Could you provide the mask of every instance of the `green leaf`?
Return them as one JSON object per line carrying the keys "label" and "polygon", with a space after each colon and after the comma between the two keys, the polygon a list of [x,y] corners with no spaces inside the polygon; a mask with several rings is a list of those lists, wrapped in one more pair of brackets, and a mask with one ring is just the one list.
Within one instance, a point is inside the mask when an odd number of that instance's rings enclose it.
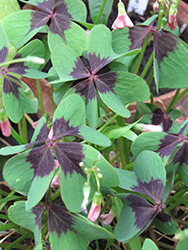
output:
{"label": "green leaf", "polygon": [[49,235],[49,237],[51,245],[51,250],[65,250],[63,249],[70,250],[86,250],[89,243],[90,242],[86,240],[81,237],[80,235],[76,234],[68,229],[66,233],[67,234],[61,233],[61,234],[59,237],[58,234],[54,232],[50,232]]}
{"label": "green leaf", "polygon": [[131,250],[141,250],[141,244],[139,236],[134,237],[136,238],[131,239],[128,243],[131,248]]}
{"label": "green leaf", "polygon": [[75,127],[84,125],[86,120],[86,115],[85,106],[83,101],[81,97],[77,95],[71,95],[69,96],[68,96],[64,99],[62,101],[58,106],[54,114],[53,118],[53,122],[57,119],[61,119],[63,116],[66,121],[69,121],[69,126],[71,126]]}
{"label": "green leaf", "polygon": [[[28,210],[35,206],[43,197],[45,193],[49,187],[50,183],[55,172],[55,165],[54,168],[48,175],[42,177],[40,176],[35,176],[32,182],[27,196],[28,200],[26,202],[26,210]],[[40,185],[40,190],[39,188]]]}
{"label": "green leaf", "polygon": [[[25,206],[25,201],[18,201],[20,202],[15,202],[14,205],[10,206],[8,210],[8,215],[10,220],[19,225],[25,228],[30,230],[30,231],[34,232],[35,238],[35,243],[36,245],[40,244],[41,240],[41,232],[36,224],[35,215],[30,209],[30,211],[26,211]],[[42,248],[38,248],[36,249],[40,249]]]}
{"label": "green leaf", "polygon": [[[61,191],[61,195],[64,202],[67,208],[68,209],[73,212],[80,212],[81,210],[81,205],[84,198],[83,193],[83,186],[86,181],[84,177],[79,174],[78,174],[74,171],[73,174],[67,174],[65,178],[64,172],[60,171]],[[102,155],[100,155],[100,159],[96,162],[95,166],[100,169],[100,171],[102,175],[102,179],[100,179],[100,183],[101,187],[103,187],[108,188],[117,186],[119,181],[118,182],[118,177],[114,169],[105,159]],[[99,156],[99,152],[92,147],[88,145],[83,145],[84,151],[83,149],[84,157],[83,161],[86,167],[91,168],[95,160],[96,161],[97,160]]]}
{"label": "green leaf", "polygon": [[[3,19],[2,24],[2,25],[6,32],[10,43],[16,47],[17,49],[24,45],[27,41],[37,33],[42,27],[38,28],[36,28],[28,34],[27,33],[29,32],[30,28],[30,21],[32,17],[32,10],[22,10],[15,12]],[[19,35],[18,37],[18,33],[19,31]]]}
{"label": "green leaf", "polygon": [[86,31],[75,23],[71,22],[70,26],[68,30],[65,30],[65,43],[62,38],[62,37],[57,34],[51,33],[53,32],[48,31],[48,44],[51,51],[52,52],[56,45],[57,46],[59,44],[65,44],[76,53],[80,56],[85,49],[86,51],[87,47],[88,36],[86,32]]}
{"label": "green leaf", "polygon": [[2,26],[0,24],[0,35],[1,39],[0,48],[1,51],[3,47],[6,47],[8,51],[9,46],[8,39],[6,34]]}
{"label": "green leaf", "polygon": [[129,47],[131,46],[131,40],[129,38],[130,34],[129,33],[129,28],[127,27],[122,28],[124,29],[116,29],[111,32],[112,36],[112,47],[115,53],[120,54],[122,54],[129,51]]}
{"label": "green leaf", "polygon": [[29,167],[31,167],[30,163],[26,161],[26,158],[29,152],[30,151],[26,151],[13,157],[7,161],[5,165],[3,170],[3,174],[4,178],[9,185],[18,192],[24,195],[28,195],[27,194],[31,185],[32,180],[34,175],[34,170]]}
{"label": "green leaf", "polygon": [[168,55],[164,57],[162,61],[160,63],[160,70],[158,67],[156,59],[154,61],[154,74],[155,80],[159,88],[172,88],[170,89],[179,88],[184,88],[188,87],[187,79],[188,77],[188,64],[186,59],[188,56],[188,51],[181,42],[177,41],[179,40],[177,38],[176,45],[176,46],[172,52],[168,52]]}
{"label": "green leaf", "polygon": [[[36,113],[38,109],[38,102],[36,98],[34,98],[30,99],[24,92],[24,89],[20,87],[18,89],[18,97],[14,94],[13,96],[13,93],[7,94],[6,95],[3,91],[3,97],[5,109],[9,117],[13,122],[18,123],[24,114],[25,113]],[[21,81],[22,84],[26,90],[32,93],[30,89],[25,83]],[[11,108],[14,107],[14,109]]]}
{"label": "green leaf", "polygon": [[17,145],[15,146],[10,146],[4,147],[0,149],[0,155],[10,155],[19,153],[26,149],[25,145]]}
{"label": "green leaf", "polygon": [[115,86],[113,89],[123,103],[125,105],[129,104],[133,102],[141,102],[146,101],[149,99],[150,95],[150,91],[146,83],[143,79],[136,75],[131,73],[121,72],[117,72],[118,75],[117,80]]}
{"label": "green leaf", "polygon": [[74,223],[73,228],[75,228],[81,236],[89,241],[91,241],[101,239],[113,239],[114,237],[114,235],[103,227],[100,226],[95,224],[89,220],[87,219],[83,216],[79,214],[78,213],[75,217],[74,215]]}
{"label": "green leaf", "polygon": [[151,239],[147,238],[146,238],[142,247],[142,250],[158,250],[157,246],[155,244]]}
{"label": "green leaf", "polygon": [[169,222],[161,221],[156,217],[153,222],[153,223],[157,228],[158,229],[163,233],[169,235],[173,235],[176,231],[178,228],[178,226],[175,221],[174,221],[171,217]]}
{"label": "green leaf", "polygon": [[188,243],[188,239],[183,239],[185,240],[180,240],[177,245],[176,248],[176,250],[187,250]]}
{"label": "green leaf", "polygon": [[20,7],[17,1],[18,0],[1,0],[0,7],[1,10],[0,15],[0,22],[7,16],[14,12],[18,11],[19,9],[20,11]]}
{"label": "green leaf", "polygon": [[[89,0],[89,8],[91,17],[94,23],[96,23],[96,20],[99,13],[99,11],[103,2],[103,0]],[[106,1],[105,5],[104,6],[103,10],[101,14],[98,22],[97,23],[107,24],[108,18],[111,12],[112,7],[113,3],[113,0],[109,0],[111,1]]]}
{"label": "green leaf", "polygon": [[110,30],[104,25],[101,24],[96,26],[90,31],[88,45],[88,53],[90,54],[94,54],[94,52],[96,56],[100,55],[100,59],[107,58],[108,56],[108,60],[110,60],[115,59],[119,57],[119,55],[115,54],[113,50],[112,49],[112,44],[111,46],[112,39]]}

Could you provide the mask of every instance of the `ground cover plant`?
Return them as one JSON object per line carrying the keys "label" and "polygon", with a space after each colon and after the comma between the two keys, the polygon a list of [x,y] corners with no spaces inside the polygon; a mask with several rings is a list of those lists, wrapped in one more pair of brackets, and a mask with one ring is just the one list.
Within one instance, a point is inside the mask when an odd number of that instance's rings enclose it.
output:
{"label": "ground cover plant", "polygon": [[[28,1],[6,0],[0,5],[5,11],[0,14],[0,123],[1,135],[0,161],[4,182],[0,182],[0,230],[1,234],[0,245],[1,249],[69,250],[113,249],[144,250],[169,249],[186,250],[188,242],[187,231],[188,203],[187,199],[188,183],[188,124],[186,117],[181,124],[176,121],[183,114],[175,108],[177,103],[188,91],[188,45],[178,37],[179,29],[176,17],[179,0],[159,0],[154,3],[154,10],[145,22],[134,25],[128,16],[123,2],[119,1],[117,17],[110,28],[107,22],[113,6],[113,0],[89,0],[87,5],[82,0],[32,0]],[[158,93],[163,88],[176,89],[176,93],[168,106],[162,109],[155,104],[150,88],[153,78]],[[51,92],[49,102],[52,112],[45,112],[42,91],[42,78],[47,79]],[[143,70],[140,70],[147,46],[152,44],[153,49],[148,61]],[[33,93],[31,88],[24,81],[25,77],[35,79],[37,88],[37,98]],[[130,110],[131,103],[136,103],[136,111],[133,115]],[[39,117],[33,121],[32,115],[37,113]],[[87,22],[88,12],[92,22]],[[32,124],[32,136],[28,131]],[[9,142],[10,135],[13,140]],[[25,8],[19,9],[25,4]]]}

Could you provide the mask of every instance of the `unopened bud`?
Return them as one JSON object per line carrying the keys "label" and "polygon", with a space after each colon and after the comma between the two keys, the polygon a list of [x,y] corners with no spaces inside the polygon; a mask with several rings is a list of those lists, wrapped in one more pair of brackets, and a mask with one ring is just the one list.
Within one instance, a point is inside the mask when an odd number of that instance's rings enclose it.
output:
{"label": "unopened bud", "polygon": [[25,58],[27,62],[40,64],[44,64],[45,62],[46,61],[42,58],[34,56],[28,56]]}
{"label": "unopened bud", "polygon": [[156,13],[159,9],[159,4],[157,0],[153,5],[153,9]]}
{"label": "unopened bud", "polygon": [[79,165],[80,167],[84,167],[84,162],[80,162]]}

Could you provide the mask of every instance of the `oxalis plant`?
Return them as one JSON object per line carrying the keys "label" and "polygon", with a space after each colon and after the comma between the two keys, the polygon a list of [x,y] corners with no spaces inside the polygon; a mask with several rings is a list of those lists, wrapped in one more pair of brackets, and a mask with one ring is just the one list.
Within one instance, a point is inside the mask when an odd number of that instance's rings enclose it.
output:
{"label": "oxalis plant", "polygon": [[[188,125],[187,120],[180,124],[176,120],[183,115],[175,106],[188,91],[188,45],[178,37],[179,32],[177,16],[179,0],[161,0],[154,3],[153,15],[144,22],[134,25],[127,14],[123,2],[119,1],[117,15],[111,28],[108,24],[108,19],[113,7],[113,0],[90,0],[86,3],[80,0],[32,0],[28,1],[2,0],[0,18],[0,128],[2,132],[1,140],[0,159],[4,181],[0,186],[0,228],[1,234],[0,245],[1,249],[70,250],[113,249],[144,250],[171,249],[186,250],[188,242],[187,233],[187,225],[188,157]],[[170,104],[162,109],[155,104],[149,87],[153,81],[159,94],[161,88],[176,89]],[[51,95],[48,102],[52,112],[47,113],[43,102],[42,83],[43,78],[47,79]],[[141,64],[148,45],[153,45],[153,49],[143,70]],[[25,81],[26,77],[36,79],[37,97]],[[132,115],[130,105],[136,102],[136,111]],[[33,126],[31,140],[26,129]],[[33,121],[32,114],[38,113],[39,117]],[[87,23],[88,14],[92,21]],[[9,141],[10,135],[14,140]]]}

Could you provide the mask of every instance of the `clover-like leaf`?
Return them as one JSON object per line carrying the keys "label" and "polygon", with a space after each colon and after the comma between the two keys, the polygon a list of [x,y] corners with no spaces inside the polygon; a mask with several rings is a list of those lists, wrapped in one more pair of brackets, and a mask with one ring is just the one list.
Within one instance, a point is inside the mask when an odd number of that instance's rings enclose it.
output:
{"label": "clover-like leaf", "polygon": [[[29,3],[35,5],[37,8],[37,10],[24,10],[16,12],[7,17],[3,21],[3,26],[5,29],[9,38],[9,41],[17,48],[19,48],[38,32],[50,21],[49,30],[49,34],[56,35],[61,38],[61,41],[64,42],[68,39],[68,45],[72,44],[73,47],[77,47],[73,43],[81,44],[81,40],[83,43],[87,39],[82,39],[83,32],[80,32],[81,28],[70,20],[75,19],[79,19],[85,22],[86,14],[86,10],[85,6],[82,2],[77,0],[71,1],[64,0],[60,1],[56,0],[43,1],[39,0],[40,1],[29,1]],[[7,26],[7,21],[10,25],[14,22],[14,29],[11,28],[12,25]],[[16,36],[15,29],[19,32],[19,36]],[[75,34],[79,36],[73,41],[73,39]],[[72,32],[69,32],[70,29],[75,32],[71,35]],[[18,20],[16,23],[16,28],[15,25],[15,21]],[[80,37],[80,39],[77,38]]]}
{"label": "clover-like leaf", "polygon": [[[143,100],[149,99],[149,90],[144,81],[138,77],[132,74],[120,71],[118,71],[118,67],[114,68],[114,64],[111,64],[113,61],[121,56],[114,53],[111,46],[111,32],[103,25],[95,26],[90,33],[89,37],[87,54],[85,53],[80,57],[67,47],[64,45],[57,45],[52,52],[52,62],[55,69],[58,74],[61,81],[70,81],[75,80],[72,85],[74,92],[82,96],[85,101],[87,118],[91,127],[96,127],[97,123],[97,93],[104,103],[113,111],[124,117],[130,116],[129,112],[124,105],[132,101],[138,101],[139,98]],[[139,89],[139,93],[145,93],[138,98],[137,86]],[[64,65],[64,71],[62,71],[62,65]],[[142,87],[143,91],[140,91]]]}
{"label": "clover-like leaf", "polygon": [[[147,228],[152,222],[156,216],[160,218],[162,222],[167,223],[171,220],[170,216],[163,212],[166,208],[164,204],[168,196],[170,191],[169,187],[165,189],[166,182],[166,172],[163,164],[160,158],[157,154],[150,151],[142,151],[136,159],[133,169],[135,171],[133,172],[117,169],[116,171],[118,174],[120,181],[119,187],[134,192],[134,194],[128,194],[124,195],[125,202],[123,208],[121,212],[120,219],[115,229],[115,235],[118,240],[125,242],[129,240]],[[125,225],[125,221],[129,224],[129,229]],[[145,198],[140,196],[145,195]],[[164,191],[165,190],[165,195],[163,195]],[[168,183],[172,184],[171,181]],[[146,201],[146,197],[148,197]]]}

